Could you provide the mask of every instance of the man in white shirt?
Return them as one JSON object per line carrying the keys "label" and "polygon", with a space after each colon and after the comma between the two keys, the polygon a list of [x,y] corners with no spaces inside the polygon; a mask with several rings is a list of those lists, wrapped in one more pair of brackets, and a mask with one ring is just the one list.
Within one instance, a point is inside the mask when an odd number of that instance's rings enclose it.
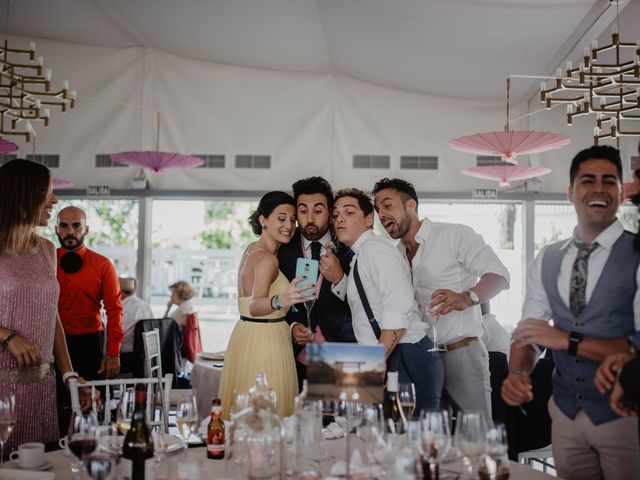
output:
{"label": "man in white shirt", "polygon": [[479,339],[482,334],[482,322],[479,304],[487,301],[509,286],[509,273],[489,246],[485,244],[482,238],[469,227],[457,224],[435,223],[426,218],[420,221],[418,217],[418,198],[413,185],[405,180],[384,178],[374,185],[375,205],[381,223],[391,238],[400,239],[397,247],[406,263],[411,269],[416,302],[425,316],[430,312],[431,317],[437,320],[437,342],[444,349],[445,389],[455,402],[464,410],[479,410],[485,412],[487,418],[491,418],[491,392],[488,354],[486,348]]}
{"label": "man in white shirt", "polygon": [[[383,344],[389,371],[398,371],[400,383],[414,383],[416,391],[416,414],[425,409],[439,408],[444,374],[442,360],[438,352],[428,352],[433,344],[425,334],[426,324],[421,321],[421,316],[413,295],[409,268],[395,247],[388,240],[375,235],[372,230],[374,219],[373,207],[370,197],[358,189],[344,189],[336,194],[332,217],[336,234],[339,240],[354,252],[350,273],[346,281],[346,295],[351,309],[354,332],[359,344]],[[363,291],[359,291],[358,278]]]}
{"label": "man in white shirt", "polygon": [[530,375],[537,361],[540,346],[551,350],[554,358],[553,396],[548,405],[552,423],[552,443],[554,460],[559,476],[571,480],[640,479],[640,454],[637,419],[621,418],[611,408],[607,394],[597,390],[594,380],[595,371],[607,355],[628,351],[627,337],[640,330],[640,254],[634,248],[634,235],[624,230],[616,215],[622,195],[622,166],[619,150],[608,146],[594,146],[578,153],[571,162],[568,198],[574,205],[578,222],[571,238],[546,246],[535,259],[528,271],[522,318],[513,334],[508,376],[503,383],[501,394],[507,404],[515,406],[533,400]]}
{"label": "man in white shirt", "polygon": [[134,294],[137,286],[137,279],[130,277],[119,277],[123,315],[122,326],[124,335],[121,346],[121,373],[127,373],[132,371],[132,358],[134,339],[133,337],[136,323],[142,319],[149,319],[154,318],[150,306],[145,302]]}

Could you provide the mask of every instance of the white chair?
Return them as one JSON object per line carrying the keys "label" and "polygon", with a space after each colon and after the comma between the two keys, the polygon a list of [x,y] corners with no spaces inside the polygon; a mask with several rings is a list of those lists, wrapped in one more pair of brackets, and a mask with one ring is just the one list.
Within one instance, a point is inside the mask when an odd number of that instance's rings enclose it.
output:
{"label": "white chair", "polygon": [[[532,467],[534,463],[539,463],[542,467],[543,472],[556,474],[555,466],[553,463],[553,458],[552,447],[551,444],[542,448],[518,453],[518,463],[531,465]],[[551,468],[551,472],[547,471]]]}
{"label": "white chair", "polygon": [[[157,393],[161,406],[162,412],[168,412],[168,408],[171,395],[170,392],[165,398],[165,395],[161,380],[162,378],[162,366],[160,340],[159,329],[154,329],[147,332],[143,332],[142,337],[145,356],[145,375],[149,378],[156,378],[159,380]],[[162,415],[163,428],[166,433],[169,428],[168,415]]]}
{"label": "white chair", "polygon": [[[92,399],[96,397],[96,390],[101,387],[105,387],[105,395],[102,401],[104,408],[104,424],[110,424],[112,420],[110,406],[112,398],[112,386],[113,388],[113,398],[121,398],[124,391],[138,383],[142,383],[147,385],[147,394],[146,417],[147,423],[150,427],[161,426],[164,432],[168,434],[168,411],[166,407],[169,403],[173,378],[173,374],[168,374],[161,378],[123,378],[108,380],[101,380],[87,381],[80,386],[91,388]],[[74,377],[69,382],[72,410],[80,409],[79,394],[78,389],[80,385]],[[157,408],[155,400],[156,394],[160,394],[161,400],[159,408]],[[93,406],[93,410],[98,411],[95,400]]]}

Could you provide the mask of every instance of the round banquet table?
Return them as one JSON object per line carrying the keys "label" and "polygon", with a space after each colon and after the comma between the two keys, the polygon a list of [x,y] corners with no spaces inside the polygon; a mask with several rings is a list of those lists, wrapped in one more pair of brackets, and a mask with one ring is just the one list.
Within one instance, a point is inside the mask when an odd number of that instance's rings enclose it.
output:
{"label": "round banquet table", "polygon": [[211,360],[202,356],[198,356],[191,372],[191,381],[198,408],[198,422],[200,422],[206,417],[210,415],[212,400],[217,397],[222,371],[222,362],[218,360]]}
{"label": "round banquet table", "polygon": [[[200,447],[187,449],[185,458],[185,451],[181,450],[166,455],[162,462],[157,462],[153,459],[147,460],[147,480],[194,480],[200,478],[206,478],[225,479],[225,460],[210,460],[206,458],[206,448]],[[64,480],[71,478],[69,459],[62,450],[47,453],[46,457],[53,465],[51,472],[55,473],[55,479]],[[527,465],[510,462],[510,478],[517,480],[542,480],[556,478],[536,470]],[[459,459],[445,464],[441,467],[441,480],[456,480],[460,478],[459,473],[463,471],[463,462]],[[327,440],[327,451],[334,457],[343,459],[345,450],[345,439]],[[328,475],[331,467],[336,460],[332,459],[322,463],[323,471],[326,479],[333,478]],[[352,437],[352,443],[359,442],[358,437]]]}

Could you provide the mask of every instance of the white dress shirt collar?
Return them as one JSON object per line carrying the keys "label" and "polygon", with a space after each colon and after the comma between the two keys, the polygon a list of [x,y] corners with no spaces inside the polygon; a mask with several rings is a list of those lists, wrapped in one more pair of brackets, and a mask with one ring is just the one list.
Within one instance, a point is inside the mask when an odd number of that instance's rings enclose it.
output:
{"label": "white dress shirt collar", "polygon": [[355,253],[353,254],[357,254],[359,250],[367,239],[375,235],[374,231],[372,229],[368,229],[368,230],[362,233],[350,248]]}
{"label": "white dress shirt collar", "polygon": [[[327,243],[331,242],[331,236],[329,231],[328,231],[318,240],[324,250],[320,250],[326,252],[326,247]],[[308,239],[301,233],[302,242],[304,250],[310,254],[310,246],[313,241]]]}
{"label": "white dress shirt collar", "polygon": [[[604,230],[595,238],[593,242],[597,242],[602,247],[608,250],[610,250],[623,232],[624,228],[619,220],[617,218],[611,225]],[[561,247],[562,250],[566,248],[575,241],[581,241],[578,235],[577,227],[575,227],[572,234],[572,237],[566,241]]]}

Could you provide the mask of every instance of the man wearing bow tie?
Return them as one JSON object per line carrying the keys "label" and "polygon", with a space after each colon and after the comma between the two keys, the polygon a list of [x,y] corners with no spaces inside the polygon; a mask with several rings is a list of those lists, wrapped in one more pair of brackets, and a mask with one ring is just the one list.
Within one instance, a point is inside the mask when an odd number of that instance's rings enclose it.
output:
{"label": "man wearing bow tie", "polygon": [[334,252],[332,248],[335,244],[330,229],[330,213],[333,206],[334,196],[330,185],[323,177],[310,177],[295,182],[292,186],[293,194],[296,201],[296,213],[298,229],[291,241],[281,246],[278,251],[279,268],[290,281],[296,276],[296,263],[298,258],[309,258],[318,260],[320,265],[320,276],[316,285],[317,299],[311,311],[311,328],[307,327],[306,312],[303,306],[295,312],[290,310],[286,318],[290,326],[293,340],[299,384],[302,389],[302,381],[306,376],[305,356],[301,353],[306,343],[327,341],[332,342],[355,342],[349,307],[347,303],[339,298],[339,290],[346,285],[344,272],[349,270],[350,252],[343,246],[338,246]]}

